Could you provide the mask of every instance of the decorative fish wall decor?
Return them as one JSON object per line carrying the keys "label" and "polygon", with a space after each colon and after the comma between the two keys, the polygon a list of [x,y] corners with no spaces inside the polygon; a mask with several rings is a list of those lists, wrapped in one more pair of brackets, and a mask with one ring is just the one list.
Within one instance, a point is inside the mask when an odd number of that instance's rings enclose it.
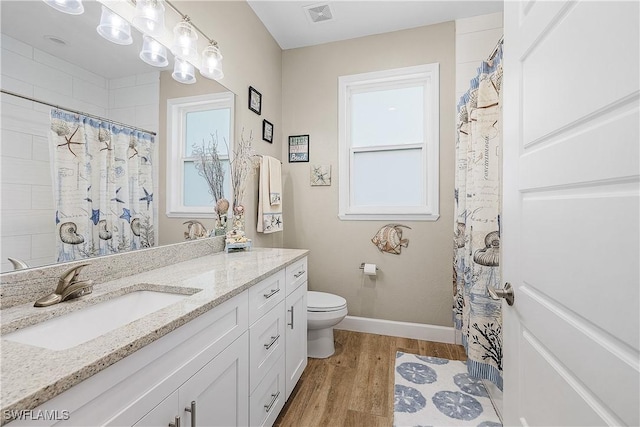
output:
{"label": "decorative fish wall decor", "polygon": [[374,245],[382,252],[385,252],[393,254],[401,254],[401,248],[403,247],[408,248],[409,239],[402,239],[402,228],[406,228],[411,229],[411,227],[399,224],[387,224],[379,229],[378,231],[371,240]]}

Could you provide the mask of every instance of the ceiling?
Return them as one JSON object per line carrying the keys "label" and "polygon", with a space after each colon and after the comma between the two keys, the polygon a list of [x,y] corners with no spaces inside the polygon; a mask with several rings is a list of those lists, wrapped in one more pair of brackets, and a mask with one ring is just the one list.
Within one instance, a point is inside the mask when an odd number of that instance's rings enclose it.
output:
{"label": "ceiling", "polygon": [[[117,78],[150,71],[154,69],[137,58],[142,45],[142,36],[132,28],[133,44],[126,46],[116,45],[104,39],[97,33],[96,28],[100,22],[101,5],[94,0],[83,0],[85,12],[81,15],[70,15],[58,11],[41,1],[15,1],[0,0],[1,14],[1,32],[45,52],[106,78]],[[52,36],[65,42],[66,44],[57,43],[44,36]]]}
{"label": "ceiling", "polygon": [[[503,11],[503,1],[460,1],[456,0],[442,1],[420,0],[407,1],[401,0],[375,0],[353,1],[337,0],[320,2],[316,0],[309,1],[299,0],[280,1],[264,0],[246,0],[282,49],[289,49],[320,44],[445,22],[457,19]],[[331,15],[332,19],[313,23],[305,8],[310,6],[318,11],[323,11],[321,18]],[[325,4],[329,6],[329,12],[322,8]]]}
{"label": "ceiling", "polygon": [[[419,0],[410,1],[396,0],[351,1],[337,0],[326,2],[295,0],[283,1],[261,0],[247,0],[249,4],[283,50],[427,25],[478,15],[503,11],[503,1],[441,1]],[[58,12],[41,1],[1,0],[1,32],[29,44],[43,51],[107,78],[116,78],[150,71],[151,67],[137,59],[143,40],[137,31],[132,31],[134,42],[128,46],[115,45],[101,38],[94,29],[99,24],[101,7],[95,0],[84,0],[85,11],[83,15],[75,16]],[[333,19],[313,24],[307,13],[305,7],[328,5]],[[66,44],[55,43],[45,37],[49,35],[64,40]]]}

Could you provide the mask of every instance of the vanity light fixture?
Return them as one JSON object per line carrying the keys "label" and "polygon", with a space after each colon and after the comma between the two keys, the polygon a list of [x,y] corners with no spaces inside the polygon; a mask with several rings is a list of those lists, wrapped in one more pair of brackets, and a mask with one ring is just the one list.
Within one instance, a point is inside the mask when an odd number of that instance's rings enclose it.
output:
{"label": "vanity light fixture", "polygon": [[140,53],[139,57],[146,63],[155,67],[164,67],[168,65],[168,61],[166,48],[160,43],[148,35],[143,35],[143,46]]}
{"label": "vanity light fixture", "polygon": [[202,51],[202,60],[200,66],[200,74],[205,78],[217,80],[223,78],[224,74],[222,70],[222,61],[223,57],[215,41],[210,41],[209,46]]}
{"label": "vanity light fixture", "polygon": [[153,36],[159,36],[164,30],[165,7],[162,0],[137,0],[135,13],[132,19],[132,24],[143,33]]}
{"label": "vanity light fixture", "polygon": [[172,74],[173,79],[180,83],[187,84],[192,84],[196,82],[195,74],[193,65],[185,60],[178,57],[175,58],[174,70]]}
{"label": "vanity light fixture", "polygon": [[192,25],[188,16],[184,16],[183,20],[176,25],[173,31],[174,33],[173,44],[170,51],[178,58],[185,60],[197,61],[198,57],[196,47],[198,36]]}
{"label": "vanity light fixture", "polygon": [[46,4],[61,12],[73,15],[79,15],[84,12],[84,8],[81,0],[43,0]]}
{"label": "vanity light fixture", "polygon": [[97,32],[104,38],[116,44],[123,45],[127,45],[132,44],[133,40],[131,35],[131,31],[129,23],[118,15],[104,6],[103,4],[100,22],[97,28]]}

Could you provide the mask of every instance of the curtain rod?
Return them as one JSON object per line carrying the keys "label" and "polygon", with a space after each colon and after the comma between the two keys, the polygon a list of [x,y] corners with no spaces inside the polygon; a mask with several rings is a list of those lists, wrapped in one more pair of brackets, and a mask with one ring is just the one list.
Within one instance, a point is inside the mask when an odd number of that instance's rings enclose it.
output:
{"label": "curtain rod", "polygon": [[499,47],[503,44],[504,38],[504,36],[502,36],[497,43],[489,57],[488,56],[487,61],[489,61],[493,59],[497,53],[499,49]]}
{"label": "curtain rod", "polygon": [[156,132],[151,131],[141,128],[133,126],[120,122],[84,112],[68,108],[63,107],[47,102],[23,95],[2,89],[0,89],[0,92],[9,95],[45,105],[76,114],[82,115],[114,124],[130,128],[136,130],[148,133],[156,137]]}

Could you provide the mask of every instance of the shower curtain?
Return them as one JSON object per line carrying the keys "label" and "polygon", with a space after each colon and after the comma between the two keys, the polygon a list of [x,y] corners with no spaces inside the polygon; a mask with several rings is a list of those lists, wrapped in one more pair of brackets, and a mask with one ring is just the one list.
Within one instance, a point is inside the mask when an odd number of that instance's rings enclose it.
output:
{"label": "shower curtain", "polygon": [[454,251],[454,303],[453,312],[455,327],[461,332],[463,344],[468,356],[467,366],[470,376],[491,380],[502,390],[502,327],[501,302],[491,299],[487,290],[488,284],[501,289],[500,256],[501,163],[502,128],[501,117],[502,46],[492,61],[482,63],[478,70],[478,74],[471,82],[471,87],[458,103],[456,150]]}
{"label": "shower curtain", "polygon": [[152,152],[154,137],[150,134],[88,117],[53,109],[51,115],[49,138],[52,155],[52,165],[54,192],[57,261],[68,261],[115,253],[154,246]]}

